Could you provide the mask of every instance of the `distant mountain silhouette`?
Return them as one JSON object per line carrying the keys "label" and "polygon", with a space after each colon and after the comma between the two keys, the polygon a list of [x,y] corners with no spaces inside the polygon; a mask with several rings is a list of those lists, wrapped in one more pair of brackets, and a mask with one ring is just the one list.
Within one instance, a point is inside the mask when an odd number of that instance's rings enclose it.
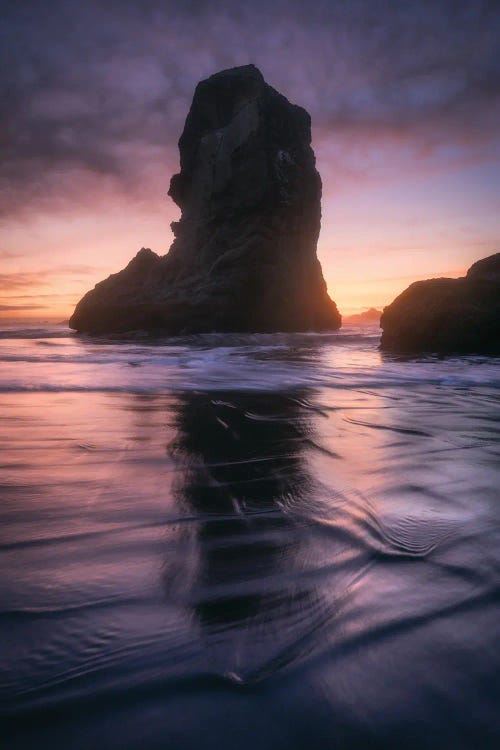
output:
{"label": "distant mountain silhouette", "polygon": [[343,316],[343,323],[346,324],[360,325],[367,324],[378,324],[383,311],[378,310],[374,308],[371,308],[359,314],[355,314],[348,316]]}

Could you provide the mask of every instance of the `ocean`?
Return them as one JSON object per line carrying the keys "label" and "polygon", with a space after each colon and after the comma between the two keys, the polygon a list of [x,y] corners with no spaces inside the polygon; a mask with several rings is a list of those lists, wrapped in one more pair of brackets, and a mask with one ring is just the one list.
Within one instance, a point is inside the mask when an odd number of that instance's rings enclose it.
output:
{"label": "ocean", "polygon": [[3,749],[100,750],[283,749],[481,749],[500,746],[500,647],[500,359],[481,357],[396,357],[379,352],[379,329],[349,327],[327,334],[211,335],[160,339],[79,337],[63,327],[10,327],[0,330],[0,721]]}

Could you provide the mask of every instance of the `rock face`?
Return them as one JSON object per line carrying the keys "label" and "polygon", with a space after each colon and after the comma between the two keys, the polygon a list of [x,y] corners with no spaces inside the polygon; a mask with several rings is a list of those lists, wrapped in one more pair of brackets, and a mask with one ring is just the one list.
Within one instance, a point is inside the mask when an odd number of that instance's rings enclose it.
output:
{"label": "rock face", "polygon": [[324,330],[340,328],[341,319],[334,302],[329,298],[316,252],[321,216],[321,182],[311,144],[311,122],[307,111],[293,104],[266,83],[257,68],[251,65],[220,72],[198,84],[180,141],[180,172],[172,177],[169,194],[181,209],[181,220],[172,224],[175,239],[168,254],[162,258],[144,247],[124,270],[101,282],[80,300],[70,321],[71,328],[92,333],[126,331],[134,329],[159,330],[170,333],[228,331]]}
{"label": "rock face", "polygon": [[477,353],[500,354],[500,252],[473,264],[465,277],[456,279],[442,278],[416,282],[409,287],[384,309],[380,324],[383,330],[381,345],[383,350],[405,352]]}

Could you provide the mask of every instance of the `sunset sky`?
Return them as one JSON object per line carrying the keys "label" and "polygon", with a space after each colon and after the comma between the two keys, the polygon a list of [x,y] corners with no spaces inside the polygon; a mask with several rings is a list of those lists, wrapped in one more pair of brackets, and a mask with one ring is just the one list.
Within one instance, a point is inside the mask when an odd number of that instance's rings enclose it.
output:
{"label": "sunset sky", "polygon": [[500,54],[500,13],[497,1],[299,0],[165,0],[91,0],[3,1],[0,16],[0,154],[0,318],[67,319],[79,298],[99,280],[123,267],[143,245],[163,255],[173,240],[169,225],[180,213],[167,194],[170,177],[178,168],[177,144],[197,81],[221,69],[254,62],[271,85],[311,113],[313,125],[313,145],[323,182],[322,225],[318,251],[329,290],[343,314],[383,306],[415,279],[444,275],[461,275],[474,260],[500,250]]}

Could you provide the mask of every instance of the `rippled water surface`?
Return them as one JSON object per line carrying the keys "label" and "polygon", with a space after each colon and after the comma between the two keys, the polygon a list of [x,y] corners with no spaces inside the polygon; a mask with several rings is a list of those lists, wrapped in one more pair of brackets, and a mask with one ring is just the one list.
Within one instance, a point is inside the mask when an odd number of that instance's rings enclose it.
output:
{"label": "rippled water surface", "polygon": [[500,360],[479,357],[400,359],[380,355],[376,330],[347,329],[332,335],[209,336],[155,341],[84,339],[59,328],[11,330],[0,331],[0,715],[5,748],[126,750],[224,748],[430,748],[477,749],[499,747],[500,439]]}

